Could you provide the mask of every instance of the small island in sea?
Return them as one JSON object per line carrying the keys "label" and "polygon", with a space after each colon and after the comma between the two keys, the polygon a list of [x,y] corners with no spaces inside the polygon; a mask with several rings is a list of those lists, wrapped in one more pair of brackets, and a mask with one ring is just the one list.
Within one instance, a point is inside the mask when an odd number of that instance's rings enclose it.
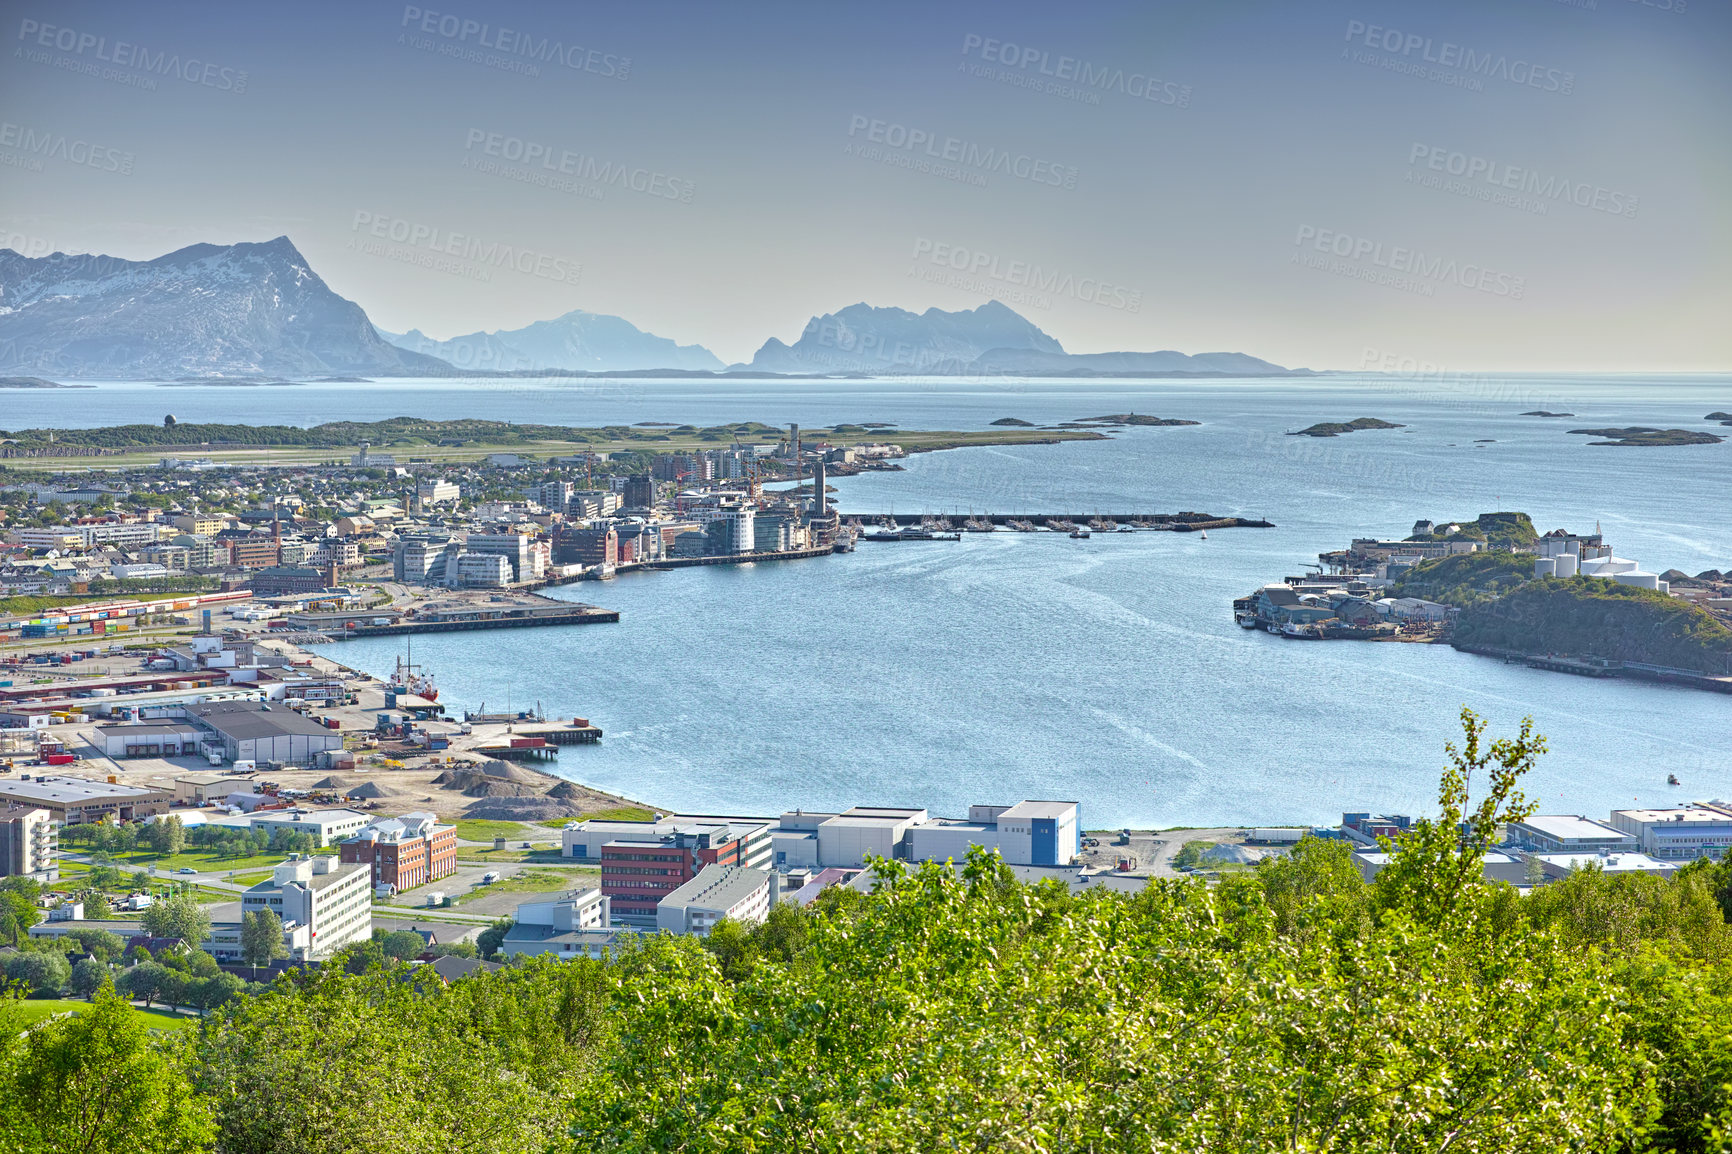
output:
{"label": "small island in sea", "polygon": [[0,388],[9,389],[84,389],[95,388],[95,385],[74,383],[61,383],[34,376],[0,376]]}
{"label": "small island in sea", "polygon": [[1576,414],[1569,412],[1554,412],[1543,410],[1526,411],[1519,415],[1547,418],[1563,418],[1572,417]]}
{"label": "small island in sea", "polygon": [[1388,422],[1377,418],[1363,417],[1347,422],[1322,422],[1287,435],[1296,435],[1318,437],[1332,437],[1361,430],[1405,428],[1403,424]]}
{"label": "small island in sea", "polygon": [[1732,412],[1720,411],[1708,413],[1705,419],[1712,421],[1717,421],[1723,425],[1732,426]]}
{"label": "small island in sea", "polygon": [[1033,423],[1028,421],[1012,417],[1004,417],[992,421],[991,424],[995,426],[1000,426],[1030,428],[1035,427]]}
{"label": "small island in sea", "polygon": [[1082,419],[1076,423],[1085,424],[1114,424],[1132,426],[1146,426],[1163,427],[1200,425],[1198,421],[1183,419],[1161,418],[1145,414],[1126,413],[1114,414]]}
{"label": "small island in sea", "polygon": [[1589,442],[1594,446],[1635,446],[1639,447],[1714,444],[1726,440],[1723,436],[1699,431],[1634,426],[1623,428],[1574,429],[1567,431],[1572,435],[1587,435],[1608,439]]}

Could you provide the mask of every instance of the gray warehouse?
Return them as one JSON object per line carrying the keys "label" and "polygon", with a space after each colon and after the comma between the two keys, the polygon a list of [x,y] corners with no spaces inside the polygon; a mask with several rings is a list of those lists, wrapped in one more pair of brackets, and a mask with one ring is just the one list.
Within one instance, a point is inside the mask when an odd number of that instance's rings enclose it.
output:
{"label": "gray warehouse", "polygon": [[229,761],[252,760],[308,765],[317,752],[343,748],[340,734],[282,706],[263,702],[226,701],[189,705],[186,709],[186,719],[212,735],[212,744],[220,744],[224,755]]}

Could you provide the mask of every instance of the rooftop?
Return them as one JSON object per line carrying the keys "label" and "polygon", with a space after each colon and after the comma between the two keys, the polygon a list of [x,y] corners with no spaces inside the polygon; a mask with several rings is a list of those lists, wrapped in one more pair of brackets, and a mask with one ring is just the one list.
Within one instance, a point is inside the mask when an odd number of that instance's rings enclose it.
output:
{"label": "rooftop", "polygon": [[1719,824],[1732,823],[1732,815],[1715,809],[1691,806],[1665,809],[1632,809],[1615,811],[1614,816],[1622,816],[1634,821],[1644,823],[1714,823]]}
{"label": "rooftop", "polygon": [[998,816],[1001,822],[1008,819],[1056,819],[1071,815],[1079,806],[1078,802],[1035,800],[1026,800],[1016,804]]}
{"label": "rooftop", "polygon": [[233,740],[246,740],[287,735],[300,735],[332,737],[332,732],[322,725],[282,706],[273,707],[263,702],[226,701],[195,704],[186,706],[188,716],[207,725]]}
{"label": "rooftop", "polygon": [[31,781],[12,781],[0,782],[0,796],[25,799],[61,805],[103,799],[150,799],[167,796],[167,791],[143,787],[72,778],[39,778]]}
{"label": "rooftop", "polygon": [[706,866],[693,878],[662,899],[662,903],[674,906],[727,909],[746,899],[769,882],[769,874],[765,871],[736,866],[712,865]]}
{"label": "rooftop", "polygon": [[1565,841],[1588,841],[1599,842],[1632,840],[1631,836],[1606,824],[1580,816],[1560,815],[1536,815],[1514,824],[1555,839]]}

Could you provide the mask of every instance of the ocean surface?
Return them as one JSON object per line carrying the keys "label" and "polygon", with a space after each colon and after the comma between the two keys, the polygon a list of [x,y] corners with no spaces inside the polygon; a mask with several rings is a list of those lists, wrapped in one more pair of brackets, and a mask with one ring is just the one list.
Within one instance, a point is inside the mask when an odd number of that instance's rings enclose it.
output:
{"label": "ocean surface", "polygon": [[[1618,553],[1653,571],[1732,569],[1732,444],[1651,449],[1594,447],[1567,428],[1636,425],[1712,429],[1704,414],[1732,408],[1732,377],[1523,377],[1416,379],[1334,376],[1282,381],[396,382],[365,385],[229,388],[104,384],[99,391],[0,393],[7,428],[178,420],[310,424],[323,420],[474,416],[561,424],[893,421],[909,427],[973,429],[1006,415],[1040,423],[1128,411],[1203,421],[1199,427],[1123,429],[1109,441],[948,451],[910,458],[906,471],[835,480],[844,511],[1200,511],[1268,517],[1277,527],[1189,535],[970,534],[960,543],[861,544],[856,554],[802,562],[706,567],[567,586],[553,594],[620,610],[618,625],[417,637],[414,648],[454,708],[540,705],[551,716],[584,716],[607,731],[603,743],[562,753],[559,774],[667,808],[741,813],[907,803],[959,815],[970,802],[1076,799],[1090,827],[1335,822],[1343,810],[1429,811],[1461,706],[1482,712],[1505,734],[1531,715],[1551,747],[1526,785],[1544,811],[1604,816],[1613,807],[1732,795],[1732,696],[1534,671],[1436,646],[1293,642],[1237,628],[1229,601],[1360,536],[1406,535],[1415,519],[1470,518],[1485,510],[1528,510],[1540,528],[1601,529]],[[325,646],[326,655],[380,675],[392,669],[400,638]],[[1366,416],[1408,426],[1323,440],[1283,435],[1314,422]],[[1529,408],[1571,412],[1567,420],[1520,416]]]}

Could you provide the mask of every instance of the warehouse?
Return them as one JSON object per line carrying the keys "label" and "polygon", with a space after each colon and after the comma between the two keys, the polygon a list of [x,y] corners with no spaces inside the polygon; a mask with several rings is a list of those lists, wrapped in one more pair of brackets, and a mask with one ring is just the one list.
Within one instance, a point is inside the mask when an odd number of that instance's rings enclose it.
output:
{"label": "warehouse", "polygon": [[110,758],[135,757],[172,757],[184,755],[197,755],[206,736],[205,731],[190,724],[177,722],[106,725],[96,728],[97,743]]}
{"label": "warehouse", "polygon": [[342,738],[339,734],[282,706],[256,702],[214,702],[187,706],[187,720],[210,734],[209,745],[219,748],[228,761],[248,760],[308,766],[317,752],[342,748]]}
{"label": "warehouse", "polygon": [[170,791],[76,778],[41,775],[34,780],[0,781],[0,800],[48,810],[55,821],[65,825],[77,825],[111,819],[124,822],[166,812],[173,798]]}

